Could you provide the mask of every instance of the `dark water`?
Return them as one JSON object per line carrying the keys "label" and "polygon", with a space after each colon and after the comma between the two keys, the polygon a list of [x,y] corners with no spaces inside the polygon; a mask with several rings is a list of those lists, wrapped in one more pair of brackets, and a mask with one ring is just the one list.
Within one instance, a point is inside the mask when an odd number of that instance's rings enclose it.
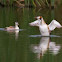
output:
{"label": "dark water", "polygon": [[[60,29],[56,29],[52,32],[50,37],[43,37],[41,36],[39,31],[38,28],[39,27],[31,27],[30,28],[29,23],[35,20],[34,17],[37,16],[42,15],[46,23],[49,24],[53,18],[54,19],[55,19],[62,24],[62,13],[61,15],[62,8],[57,8],[53,10],[47,9],[40,9],[42,8],[38,9],[32,8],[28,9],[30,8],[22,8],[24,9],[19,8],[21,9],[17,8],[19,9],[13,8],[0,8],[0,62],[62,62],[62,28]],[[16,21],[18,21],[20,29],[20,31],[12,32],[13,31],[7,32],[9,31],[4,31],[4,28],[8,26],[14,25],[15,20]]]}

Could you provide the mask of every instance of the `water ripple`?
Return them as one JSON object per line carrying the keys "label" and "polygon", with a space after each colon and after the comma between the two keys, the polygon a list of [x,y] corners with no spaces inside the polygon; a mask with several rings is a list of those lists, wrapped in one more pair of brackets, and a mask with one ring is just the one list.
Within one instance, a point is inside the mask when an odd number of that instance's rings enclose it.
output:
{"label": "water ripple", "polygon": [[[0,31],[8,31],[4,29],[6,28],[0,28]],[[26,29],[24,29],[19,29],[19,31],[22,31]]]}
{"label": "water ripple", "polygon": [[62,37],[62,36],[54,35],[47,36],[37,35],[29,35],[29,37]]}

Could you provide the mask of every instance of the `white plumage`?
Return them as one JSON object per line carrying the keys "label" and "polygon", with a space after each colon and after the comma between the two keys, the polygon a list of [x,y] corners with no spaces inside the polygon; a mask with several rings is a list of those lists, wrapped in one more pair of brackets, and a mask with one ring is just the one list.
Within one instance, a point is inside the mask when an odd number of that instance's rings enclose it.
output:
{"label": "white plumage", "polygon": [[37,20],[28,24],[31,26],[38,26],[41,34],[43,36],[49,36],[51,31],[55,29],[56,28],[61,28],[62,27],[60,23],[55,20],[51,20],[53,21],[48,25],[46,24],[42,16],[38,16],[37,18],[36,16]]}
{"label": "white plumage", "polygon": [[55,29],[56,28],[61,28],[62,27],[60,23],[55,20],[51,20],[53,21],[48,25],[49,27],[50,32],[51,31]]}

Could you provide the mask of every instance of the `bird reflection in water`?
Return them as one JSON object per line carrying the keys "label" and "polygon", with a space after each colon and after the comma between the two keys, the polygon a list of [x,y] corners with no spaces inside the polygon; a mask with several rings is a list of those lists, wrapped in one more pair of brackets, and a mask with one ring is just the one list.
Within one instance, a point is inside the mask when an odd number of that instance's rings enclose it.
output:
{"label": "bird reflection in water", "polygon": [[50,37],[42,37],[39,44],[37,45],[33,45],[32,43],[31,47],[32,51],[37,54],[37,58],[41,59],[40,58],[43,56],[45,56],[43,55],[47,52],[48,48],[50,52],[55,55],[59,53],[60,47],[60,45],[56,45],[55,42],[51,42],[50,39]]}
{"label": "bird reflection in water", "polygon": [[15,30],[15,39],[18,39],[19,31],[20,30]]}
{"label": "bird reflection in water", "polygon": [[60,47],[60,45],[59,44],[55,44],[55,42],[50,42],[49,45],[49,49],[51,53],[55,55],[59,53]]}
{"label": "bird reflection in water", "polygon": [[6,31],[11,34],[15,33],[15,39],[17,40],[18,39],[19,31],[20,30],[8,30],[10,31]]}

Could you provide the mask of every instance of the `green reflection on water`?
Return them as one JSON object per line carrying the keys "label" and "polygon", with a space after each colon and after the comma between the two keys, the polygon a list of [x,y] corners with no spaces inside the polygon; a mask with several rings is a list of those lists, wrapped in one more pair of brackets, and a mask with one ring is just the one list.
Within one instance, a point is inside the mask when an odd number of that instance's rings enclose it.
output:
{"label": "green reflection on water", "polygon": [[[19,8],[21,9],[17,8],[19,9],[13,8],[9,8],[10,7],[6,8],[0,8],[0,26],[1,28],[5,28],[7,26],[14,25],[14,22],[17,21],[19,22],[19,25],[20,29],[26,29],[24,30],[19,32],[18,38],[16,40],[15,37],[15,33],[9,33],[5,31],[0,31],[0,62],[39,62],[37,61],[46,62],[62,62],[61,56],[62,58],[61,51],[62,51],[60,48],[60,52],[56,55],[54,57],[54,55],[49,53],[49,51],[47,51],[45,55],[40,58],[40,61],[37,57],[36,54],[31,51],[31,44],[39,44],[40,40],[40,37],[36,38],[38,37],[35,38],[31,37],[28,36],[31,35],[39,35],[40,33],[38,29],[38,27],[31,27],[30,28],[29,23],[35,20],[34,17],[40,15],[42,15],[47,24],[48,24],[50,23],[52,19],[56,19],[57,20],[61,23],[62,22],[61,19],[62,19],[61,14],[58,9],[55,9],[53,14],[52,15],[52,10],[46,9],[41,10],[43,9],[26,8]],[[61,37],[55,38],[57,37],[52,37],[50,40],[53,42],[57,43],[55,44],[60,44],[61,46],[62,42],[62,38]],[[53,35],[55,35],[62,36],[62,29],[54,29],[56,30],[51,33]],[[60,10],[61,12],[61,9]]]}

